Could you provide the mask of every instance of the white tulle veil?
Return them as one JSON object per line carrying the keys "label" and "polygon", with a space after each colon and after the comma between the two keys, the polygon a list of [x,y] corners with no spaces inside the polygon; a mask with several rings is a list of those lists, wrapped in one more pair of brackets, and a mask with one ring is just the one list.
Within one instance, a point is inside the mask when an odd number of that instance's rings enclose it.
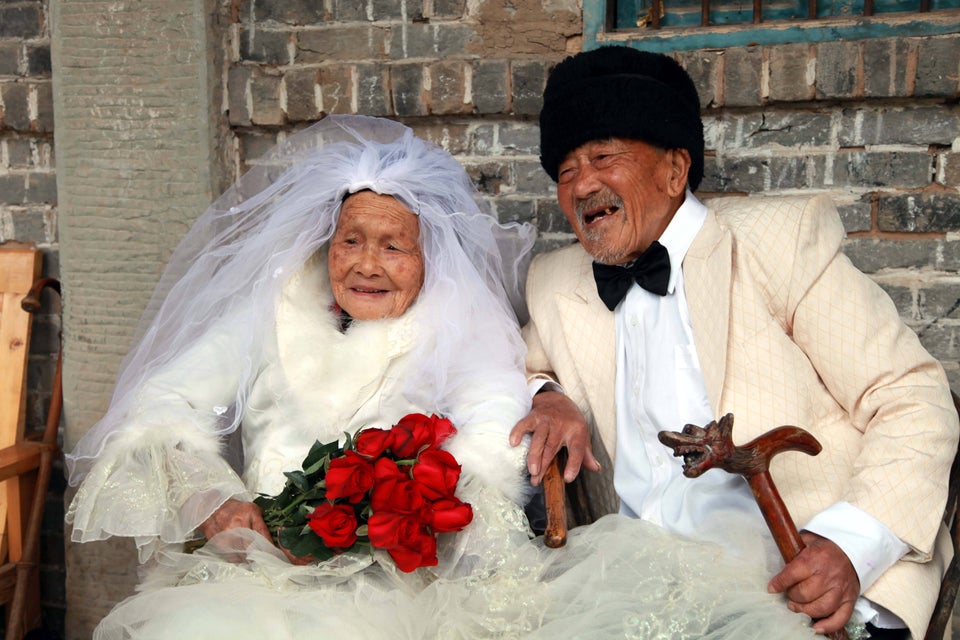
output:
{"label": "white tulle veil", "polygon": [[[79,483],[111,439],[128,427],[130,411],[144,412],[137,404],[137,391],[147,378],[196,342],[220,317],[243,312],[250,318],[242,338],[242,371],[234,405],[215,421],[218,436],[232,433],[242,420],[246,397],[264,354],[259,338],[269,333],[283,284],[332,237],[344,195],[365,189],[394,196],[419,216],[426,279],[416,304],[434,339],[422,343],[415,355],[420,371],[407,386],[434,406],[443,407],[445,398],[475,370],[500,367],[522,369],[524,350],[517,323],[524,320],[521,286],[535,232],[530,225],[498,224],[461,166],[447,152],[414,136],[410,129],[393,121],[362,116],[331,116],[283,141],[206,210],[176,248],[139,325],[135,345],[123,362],[108,411],[66,457],[71,485]],[[468,339],[463,327],[483,325],[484,340]]]}

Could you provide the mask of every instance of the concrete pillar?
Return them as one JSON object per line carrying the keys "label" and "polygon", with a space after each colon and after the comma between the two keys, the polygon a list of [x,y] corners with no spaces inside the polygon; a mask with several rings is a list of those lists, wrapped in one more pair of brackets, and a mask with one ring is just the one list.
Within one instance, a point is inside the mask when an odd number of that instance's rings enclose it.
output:
{"label": "concrete pillar", "polygon": [[[62,280],[64,284],[65,446],[68,451],[105,410],[120,361],[130,345],[137,322],[173,246],[222,187],[221,141],[226,139],[220,115],[221,35],[218,0],[51,0],[54,85],[55,140],[60,218]],[[136,561],[129,542],[67,544],[67,639],[89,638],[94,625],[114,603],[131,592],[136,580]]]}

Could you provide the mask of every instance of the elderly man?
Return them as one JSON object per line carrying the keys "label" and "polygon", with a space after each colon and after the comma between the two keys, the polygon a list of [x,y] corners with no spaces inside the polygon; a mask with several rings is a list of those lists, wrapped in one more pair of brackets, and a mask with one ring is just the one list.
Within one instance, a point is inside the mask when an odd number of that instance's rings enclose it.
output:
{"label": "elderly man", "polygon": [[671,58],[616,46],[578,54],[560,63],[549,77],[540,118],[542,166],[557,183],[558,201],[580,243],[537,257],[528,276],[527,366],[536,394],[532,413],[513,430],[512,439],[533,433],[528,465],[535,484],[555,452],[565,445],[570,456],[563,475],[570,482],[583,466],[600,472],[599,458],[614,461],[592,480],[591,496],[629,516],[650,520],[678,533],[723,540],[723,516],[765,525],[743,478],[715,471],[692,480],[682,476],[681,465],[657,440],[657,433],[691,423],[703,425],[728,412],[735,414],[734,440],[741,443],[782,424],[798,425],[811,432],[824,446],[820,456],[784,455],[773,460],[771,472],[807,547],[768,583],[770,591],[784,594],[791,610],[812,616],[818,633],[840,630],[855,612],[874,637],[923,637],[950,549],[941,520],[959,430],[944,372],[900,319],[890,299],[840,253],[845,230],[828,198],[721,198],[705,206],[693,195],[703,176],[704,144],[697,92],[687,73]]}

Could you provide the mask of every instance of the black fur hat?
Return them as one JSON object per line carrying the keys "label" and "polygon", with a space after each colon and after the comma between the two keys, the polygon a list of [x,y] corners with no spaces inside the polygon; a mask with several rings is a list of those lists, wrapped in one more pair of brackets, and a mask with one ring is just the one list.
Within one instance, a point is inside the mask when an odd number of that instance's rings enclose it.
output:
{"label": "black fur hat", "polygon": [[684,69],[671,57],[620,46],[609,46],[568,57],[557,65],[549,76],[544,94],[544,103],[540,114],[541,164],[553,180],[557,182],[559,165],[569,152],[587,142],[615,137],[640,140],[664,149],[682,148],[688,150],[692,160],[687,183],[695,191],[704,175],[704,143],[699,98],[694,84]]}

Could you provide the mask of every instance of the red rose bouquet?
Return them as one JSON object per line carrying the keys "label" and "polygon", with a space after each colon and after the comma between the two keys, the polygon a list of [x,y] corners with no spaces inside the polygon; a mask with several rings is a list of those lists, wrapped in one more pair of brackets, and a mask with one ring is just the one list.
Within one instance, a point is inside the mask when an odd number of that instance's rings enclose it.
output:
{"label": "red rose bouquet", "polygon": [[437,565],[437,533],[461,531],[473,518],[472,508],[454,495],[461,469],[454,457],[438,446],[457,431],[448,419],[411,413],[388,430],[370,428],[361,430],[341,447],[336,443],[316,443],[306,457],[301,470],[285,473],[287,481],[283,491],[275,496],[260,495],[254,502],[263,509],[264,519],[276,542],[295,556],[324,560],[349,549],[368,547],[385,549],[403,572],[409,572],[419,567]]}

